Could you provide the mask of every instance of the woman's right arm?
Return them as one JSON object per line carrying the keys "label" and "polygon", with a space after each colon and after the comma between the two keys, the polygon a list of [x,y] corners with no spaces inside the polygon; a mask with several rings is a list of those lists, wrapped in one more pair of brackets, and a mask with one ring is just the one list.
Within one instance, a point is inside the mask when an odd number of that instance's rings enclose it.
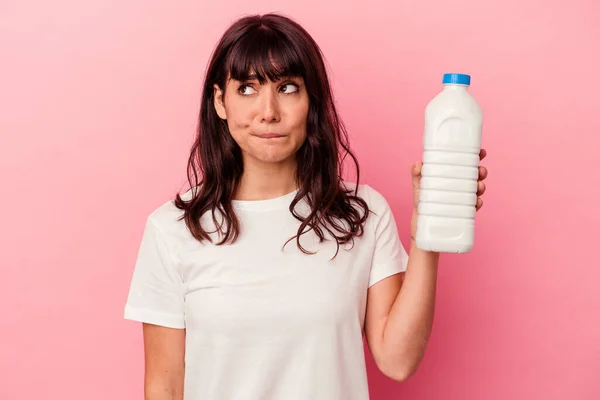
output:
{"label": "woman's right arm", "polygon": [[178,329],[144,323],[143,330],[145,361],[145,371],[144,388],[145,400],[183,400],[185,361],[185,329]]}

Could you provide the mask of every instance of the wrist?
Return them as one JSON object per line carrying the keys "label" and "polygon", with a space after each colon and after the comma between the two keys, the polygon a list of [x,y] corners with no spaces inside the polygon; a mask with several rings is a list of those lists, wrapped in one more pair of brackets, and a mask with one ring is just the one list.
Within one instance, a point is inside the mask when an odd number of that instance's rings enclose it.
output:
{"label": "wrist", "polygon": [[409,250],[409,257],[418,260],[423,260],[428,265],[437,266],[440,257],[440,253],[428,250],[425,250],[418,247],[415,240],[411,239],[411,242]]}
{"label": "wrist", "polygon": [[439,256],[439,252],[430,251],[421,249],[422,248],[417,247],[416,242],[416,236],[418,221],[418,211],[416,207],[413,210],[411,219],[410,242],[410,253],[417,252],[423,253],[428,255],[437,257]]}

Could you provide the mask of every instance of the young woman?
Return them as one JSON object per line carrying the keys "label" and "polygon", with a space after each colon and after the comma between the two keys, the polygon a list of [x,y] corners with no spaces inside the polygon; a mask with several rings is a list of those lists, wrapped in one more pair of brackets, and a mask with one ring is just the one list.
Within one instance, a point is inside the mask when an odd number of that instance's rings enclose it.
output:
{"label": "young woman", "polygon": [[[419,250],[411,239],[408,255],[401,243],[390,207],[380,193],[366,185],[342,181],[340,164],[347,155],[356,163],[335,107],[324,63],[318,46],[303,28],[286,17],[273,14],[241,18],[225,32],[210,60],[203,89],[198,134],[189,161],[190,190],[157,208],[147,219],[124,316],[143,323],[145,358],[145,391],[147,400],[177,399],[194,400],[262,399],[293,400],[363,400],[369,397],[363,345],[363,332],[378,368],[393,380],[404,380],[413,373],[422,359],[432,324],[439,254]],[[412,168],[415,211],[419,193],[420,162]],[[416,230],[416,210],[410,227],[413,238]],[[480,181],[488,172],[480,166]],[[484,193],[484,184],[479,182],[479,195]]]}

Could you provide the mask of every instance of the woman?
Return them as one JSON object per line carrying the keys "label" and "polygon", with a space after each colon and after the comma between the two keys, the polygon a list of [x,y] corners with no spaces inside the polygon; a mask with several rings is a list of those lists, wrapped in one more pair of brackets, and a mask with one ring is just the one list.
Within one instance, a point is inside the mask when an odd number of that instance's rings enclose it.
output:
{"label": "woman", "polygon": [[[433,319],[438,254],[419,250],[411,239],[409,256],[401,243],[390,207],[382,195],[369,186],[341,181],[341,162],[348,154],[359,169],[336,111],[321,54],[316,43],[302,27],[285,17],[272,14],[241,18],[225,32],[211,58],[203,89],[198,135],[189,160],[190,191],[159,207],[148,217],[125,311],[125,318],[143,322],[145,358],[145,391],[147,400],[307,399],[346,400],[369,398],[362,339],[364,331],[373,359],[384,374],[399,381],[412,375],[423,356]],[[420,168],[418,162],[412,169],[415,208],[418,200]],[[414,216],[411,230],[413,238],[416,226]],[[482,167],[480,180],[484,179],[487,171]],[[485,186],[480,182],[480,196]]]}

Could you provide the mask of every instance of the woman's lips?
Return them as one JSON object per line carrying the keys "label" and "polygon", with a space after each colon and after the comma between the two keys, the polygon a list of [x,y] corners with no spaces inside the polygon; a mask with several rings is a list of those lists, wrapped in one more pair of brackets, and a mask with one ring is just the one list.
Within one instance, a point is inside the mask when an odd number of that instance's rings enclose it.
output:
{"label": "woman's lips", "polygon": [[265,134],[260,134],[254,135],[260,138],[266,139],[270,139],[279,138],[285,137],[285,135],[276,133],[263,133]]}

